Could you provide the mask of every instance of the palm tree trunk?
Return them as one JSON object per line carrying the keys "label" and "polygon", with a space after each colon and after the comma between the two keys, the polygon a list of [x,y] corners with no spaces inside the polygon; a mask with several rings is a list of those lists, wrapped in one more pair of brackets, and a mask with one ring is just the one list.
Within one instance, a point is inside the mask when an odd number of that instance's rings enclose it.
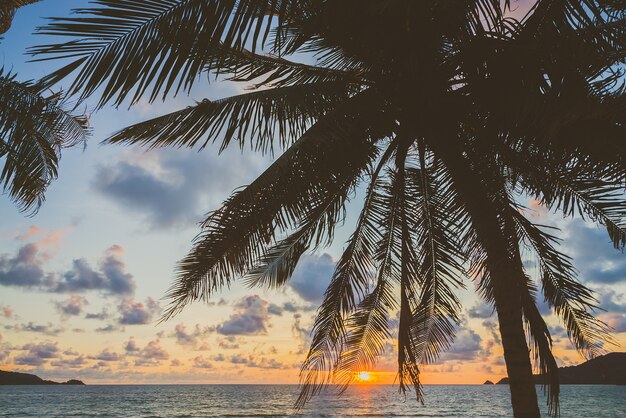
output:
{"label": "palm tree trunk", "polygon": [[511,271],[508,276],[505,271],[495,272],[493,279],[494,297],[500,332],[509,382],[514,417],[540,417],[534,380],[532,374],[532,369],[527,342],[522,319],[522,311],[520,293],[514,282],[515,273]]}
{"label": "palm tree trunk", "polygon": [[449,171],[458,193],[465,205],[488,259],[487,264],[491,278],[491,282],[508,376],[514,418],[540,417],[535,386],[533,379],[529,351],[522,319],[521,292],[516,263],[507,251],[510,247],[499,224],[496,210],[489,202],[490,198],[485,188],[457,148],[455,141],[431,144],[435,152],[444,162]]}

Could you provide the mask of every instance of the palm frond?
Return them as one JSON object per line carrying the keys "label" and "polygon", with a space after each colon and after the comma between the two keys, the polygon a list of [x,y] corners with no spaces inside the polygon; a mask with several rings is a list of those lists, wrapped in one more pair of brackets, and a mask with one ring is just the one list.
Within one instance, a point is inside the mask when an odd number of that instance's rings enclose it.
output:
{"label": "palm frond", "polygon": [[463,260],[462,247],[458,239],[461,234],[458,211],[453,205],[454,196],[449,177],[439,162],[433,161],[427,166],[425,152],[424,148],[420,152],[420,169],[407,168],[408,195],[417,202],[413,235],[418,254],[417,262],[420,276],[422,280],[419,299],[412,325],[421,361],[427,363],[435,361],[440,353],[449,347],[455,336],[455,330],[460,322],[460,303],[455,293],[455,289],[464,287],[460,277],[464,271],[460,261]]}
{"label": "palm frond", "polygon": [[17,82],[14,74],[6,73],[0,68],[0,102],[2,106],[0,113],[0,157],[3,161],[0,179],[3,189],[22,211],[36,211],[44,201],[46,188],[57,176],[58,165],[61,149],[73,146],[85,141],[87,133],[87,119],[70,115],[62,107],[60,94],[44,96],[40,85],[30,82]]}
{"label": "palm frond", "polygon": [[6,33],[10,27],[15,13],[17,9],[23,6],[41,1],[39,0],[3,0],[2,4],[0,4],[0,35]]}
{"label": "palm frond", "polygon": [[211,49],[204,58],[206,71],[214,72],[216,76],[224,75],[228,81],[243,82],[254,82],[252,88],[269,87],[280,87],[304,84],[339,82],[355,86],[366,85],[370,83],[364,76],[363,72],[336,69],[290,61],[282,57],[269,54],[260,54],[245,50],[230,48],[221,45]]}
{"label": "palm frond", "polygon": [[244,280],[248,286],[280,287],[289,280],[302,254],[307,250],[314,250],[321,244],[331,243],[335,227],[344,218],[344,206],[348,199],[348,195],[354,190],[357,185],[359,177],[358,172],[364,168],[359,165],[356,172],[340,177],[321,194],[316,202],[312,202],[308,212],[303,217],[295,232],[282,240],[265,252],[256,266],[246,273]]}
{"label": "palm frond", "polygon": [[224,150],[234,138],[243,149],[246,140],[250,140],[250,148],[266,152],[273,150],[274,141],[278,141],[281,148],[285,148],[298,138],[316,121],[354,93],[348,85],[332,83],[302,84],[251,92],[214,101],[206,99],[194,106],[127,127],[106,140],[109,143],[138,144],[153,148],[166,146],[193,147],[200,143],[199,147],[203,148],[210,142],[216,142],[221,137],[220,151]]}
{"label": "palm frond", "polygon": [[398,366],[399,388],[403,394],[410,388],[409,384],[413,386],[417,400],[423,402],[422,386],[419,377],[420,372],[418,364],[419,363],[417,342],[412,327],[415,310],[411,302],[416,299],[416,288],[420,281],[418,274],[417,258],[409,230],[409,214],[413,211],[409,210],[409,201],[406,194],[406,173],[407,165],[406,158],[409,145],[398,150],[396,157],[396,171],[392,177],[392,195],[398,207],[398,218],[395,224],[399,230],[396,238],[401,242],[397,244],[400,248],[399,259],[399,268],[400,306],[398,333]]}
{"label": "palm frond", "polygon": [[532,248],[539,262],[544,299],[554,308],[556,314],[562,319],[569,336],[575,347],[588,358],[593,357],[600,353],[603,343],[606,342],[609,334],[606,325],[592,315],[593,310],[597,308],[597,302],[592,291],[575,279],[576,275],[575,270],[568,256],[558,251],[554,246],[557,242],[555,237],[546,233],[529,221],[515,209],[511,209],[511,216],[516,224],[517,232],[524,242]]}
{"label": "palm frond", "polygon": [[560,211],[566,216],[578,215],[604,225],[615,248],[623,248],[626,243],[626,200],[624,196],[626,188],[622,179],[615,176],[615,169],[611,165],[598,168],[593,166],[589,167],[582,161],[559,165],[551,164],[539,172],[534,164],[525,158],[525,165],[519,165],[523,178],[521,187],[540,200],[547,208]]}
{"label": "palm frond", "polygon": [[544,384],[544,390],[547,386],[548,392],[547,402],[549,415],[559,417],[559,400],[560,392],[559,371],[557,363],[552,352],[552,339],[548,328],[537,307],[535,296],[535,290],[530,279],[526,278],[527,287],[522,296],[522,307],[527,329],[527,334],[531,341],[531,351],[534,357],[534,362],[538,367],[539,373],[545,376],[547,380]]}
{"label": "palm frond", "polygon": [[375,144],[359,124],[358,120],[343,117],[340,124],[337,119],[326,118],[312,127],[262,174],[246,188],[233,194],[220,209],[210,215],[204,222],[202,235],[198,237],[193,250],[180,262],[178,280],[168,294],[173,303],[163,318],[169,318],[192,300],[207,299],[212,292],[252,269],[263,256],[265,247],[276,241],[275,231],[286,231],[297,227],[301,219],[305,219],[311,208],[316,206],[336,184],[344,184],[346,178],[358,177],[360,172],[370,164],[377,151]]}
{"label": "palm frond", "polygon": [[257,39],[270,24],[272,16],[280,20],[283,15],[291,10],[286,1],[273,1],[270,8],[267,1],[255,0],[240,1],[230,0],[220,0],[208,2],[204,0],[95,0],[96,7],[73,10],[80,17],[53,18],[47,26],[39,29],[39,33],[46,35],[72,37],[69,42],[37,46],[31,49],[31,53],[39,57],[36,61],[67,59],[72,61],[48,75],[43,81],[48,85],[52,85],[74,72],[78,71],[68,91],[70,95],[79,94],[79,100],[83,100],[102,86],[98,107],[111,101],[118,106],[129,96],[133,104],[149,91],[149,100],[153,102],[159,95],[166,97],[170,91],[189,90],[206,66],[205,58],[214,46],[219,50],[223,45],[242,49],[251,30]]}
{"label": "palm frond", "polygon": [[391,337],[389,326],[389,312],[397,308],[393,291],[393,284],[389,282],[388,278],[382,275],[372,292],[359,303],[356,309],[346,320],[346,334],[341,353],[338,357],[335,369],[335,380],[340,386],[340,391],[347,389],[348,385],[353,382],[357,371],[362,370],[370,370],[375,364],[377,359],[383,352],[384,345]]}
{"label": "palm frond", "polygon": [[[372,175],[357,225],[336,267],[313,326],[311,346],[300,371],[301,391],[296,403],[296,407],[302,407],[311,397],[320,392],[331,379],[333,370],[343,371],[346,363],[341,360],[347,337],[345,319],[356,307],[362,298],[361,305],[365,304],[367,290],[374,265],[374,258],[378,244],[382,241],[381,224],[389,207],[389,200],[384,193],[387,186],[385,181],[379,177],[382,170],[395,150],[395,143],[387,148]],[[388,287],[381,286],[377,295],[369,297],[372,304],[372,314],[385,299],[381,297]],[[383,266],[378,276],[378,283],[387,280],[388,269]],[[364,333],[371,328],[362,328]],[[352,342],[357,343],[354,338]]]}

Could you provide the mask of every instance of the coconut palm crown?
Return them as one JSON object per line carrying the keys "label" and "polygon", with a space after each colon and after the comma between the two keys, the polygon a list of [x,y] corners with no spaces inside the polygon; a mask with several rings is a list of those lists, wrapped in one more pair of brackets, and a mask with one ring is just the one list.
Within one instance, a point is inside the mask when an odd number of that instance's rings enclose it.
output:
{"label": "coconut palm crown", "polygon": [[[314,325],[310,350],[302,365],[300,406],[332,381],[344,389],[355,377],[354,371],[370,369],[391,337],[389,314],[398,311],[397,348],[398,381],[402,392],[413,388],[421,400],[419,364],[434,361],[452,342],[462,314],[457,292],[467,275],[476,282],[479,293],[497,312],[515,416],[539,416],[530,358],[548,378],[550,413],[558,414],[558,372],[549,331],[537,307],[536,298],[544,298],[564,324],[574,345],[588,357],[600,352],[606,339],[606,326],[592,315],[596,301],[591,291],[577,280],[571,260],[558,250],[558,240],[547,228],[531,223],[518,197],[533,196],[549,209],[604,224],[616,249],[625,245],[626,107],[621,66],[626,55],[625,3],[618,0],[538,0],[517,20],[508,1],[488,0],[266,0],[97,0],[93,8],[76,10],[77,16],[53,20],[41,33],[70,37],[70,41],[36,47],[32,52],[41,60],[65,58],[64,65],[42,81],[51,85],[73,74],[69,93],[82,100],[97,92],[100,106],[154,100],[189,91],[202,74],[250,84],[251,92],[217,100],[205,99],[187,108],[125,128],[108,139],[108,143],[137,144],[153,147],[203,147],[216,142],[221,150],[234,144],[263,152],[282,151],[270,167],[249,185],[236,192],[207,217],[190,253],[179,264],[177,278],[169,293],[172,302],[167,319],[194,300],[206,300],[238,278],[253,286],[280,287],[288,281],[302,255],[329,243],[357,186],[365,190],[362,210],[333,275]],[[522,263],[522,250],[529,250],[538,261],[539,275],[532,277]]]}

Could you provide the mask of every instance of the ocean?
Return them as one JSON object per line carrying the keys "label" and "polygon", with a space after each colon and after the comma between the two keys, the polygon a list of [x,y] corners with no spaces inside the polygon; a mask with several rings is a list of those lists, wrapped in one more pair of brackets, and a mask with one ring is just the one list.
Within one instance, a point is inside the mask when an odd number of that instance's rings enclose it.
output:
{"label": "ocean", "polygon": [[[89,385],[85,386],[0,386],[0,416],[11,417],[113,417],[196,417],[219,416],[359,416],[462,417],[511,417],[508,385],[425,385],[425,406],[418,405],[413,397],[405,398],[397,392],[397,386],[377,385],[354,386],[341,396],[329,393],[318,396],[303,410],[293,411],[293,404],[298,393],[297,385]],[[626,417],[626,387],[594,385],[563,385],[562,390],[561,417]],[[542,410],[546,413],[545,400],[538,385]]]}

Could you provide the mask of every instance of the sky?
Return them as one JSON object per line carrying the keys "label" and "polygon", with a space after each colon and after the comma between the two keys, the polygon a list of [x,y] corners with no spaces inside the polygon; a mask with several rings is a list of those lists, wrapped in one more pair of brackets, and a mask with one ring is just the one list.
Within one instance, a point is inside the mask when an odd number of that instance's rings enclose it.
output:
{"label": "sky", "polygon": [[[220,82],[200,82],[190,93],[152,104],[141,102],[132,108],[107,108],[92,114],[94,103],[89,101],[79,110],[89,114],[93,132],[86,146],[63,151],[59,178],[49,188],[46,202],[34,217],[24,216],[6,196],[0,196],[0,369],[35,373],[47,379],[77,378],[89,383],[297,383],[300,364],[305,356],[315,312],[359,210],[359,192],[348,210],[346,225],[338,230],[333,245],[303,258],[290,283],[280,290],[250,289],[239,283],[214,296],[210,303],[194,303],[174,318],[162,323],[157,322],[168,302],[162,299],[173,281],[175,264],[187,253],[199,229],[197,224],[235,189],[250,182],[272,162],[271,157],[231,148],[220,155],[212,146],[202,151],[173,149],[146,151],[137,147],[103,146],[99,142],[127,125],[190,105],[205,98],[215,99],[243,92],[243,86]],[[535,222],[560,226],[564,249],[574,259],[581,281],[595,290],[602,309],[599,316],[615,329],[616,344],[607,351],[626,351],[626,257],[611,247],[606,231],[596,225],[562,217],[527,199],[528,217]],[[466,290],[459,293],[465,309],[455,344],[436,363],[422,367],[424,383],[481,383],[486,379],[496,380],[505,375],[495,314],[474,295],[475,283],[466,278]],[[48,42],[47,37],[31,35],[45,16],[67,16],[71,7],[86,4],[83,0],[46,0],[19,10],[12,27],[0,45],[0,65],[17,73],[20,80],[37,79],[55,67],[55,63],[29,63],[25,48]],[[560,365],[577,364],[584,360],[572,347],[560,322],[541,304],[555,339],[555,351]],[[372,375],[375,383],[392,383],[395,376],[395,346],[391,340]]]}

